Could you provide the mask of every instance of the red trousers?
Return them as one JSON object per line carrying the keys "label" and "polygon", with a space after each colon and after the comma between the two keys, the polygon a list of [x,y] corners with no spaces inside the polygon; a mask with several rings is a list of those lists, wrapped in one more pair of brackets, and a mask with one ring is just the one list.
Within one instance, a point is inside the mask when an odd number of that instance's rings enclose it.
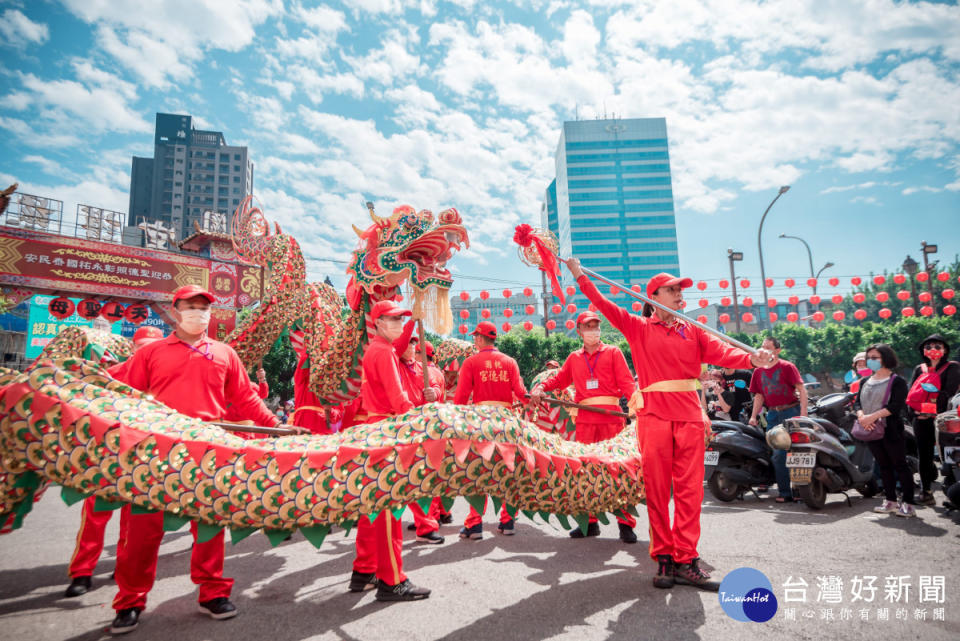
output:
{"label": "red trousers", "polygon": [[434,532],[439,530],[439,524],[436,518],[434,506],[432,503],[429,512],[424,512],[418,503],[414,503],[407,504],[413,515],[417,535],[421,536],[430,532]]}
{"label": "red trousers", "polygon": [[[68,574],[71,579],[83,576],[92,576],[104,545],[104,533],[113,511],[94,512],[94,507],[97,500],[92,496],[84,500],[81,515],[81,524],[76,537],[76,545],[68,567]],[[121,511],[120,530],[117,546],[117,554],[118,558],[125,541],[127,521],[127,512]]]}
{"label": "red trousers", "polygon": [[[698,556],[697,547],[700,535],[700,518],[703,492],[704,464],[704,422],[686,422],[666,421],[650,415],[638,416],[637,432],[646,492],[650,534],[649,555],[656,560],[656,555],[671,555],[675,563],[687,563]],[[669,507],[672,489],[674,505],[674,521],[671,529]]]}
{"label": "red trousers", "polygon": [[368,574],[375,573],[378,579],[389,585],[396,585],[406,580],[401,556],[403,539],[400,520],[393,517],[389,510],[383,510],[372,524],[367,516],[361,516],[357,524],[356,547],[356,558],[352,567],[355,572]]}
{"label": "red trousers", "polygon": [[[478,513],[472,506],[469,511],[469,514],[465,521],[464,526],[468,529],[482,523],[482,513]],[[512,518],[509,514],[506,508],[506,504],[504,503],[501,508],[499,519],[500,524],[509,522]],[[486,504],[485,503],[484,510],[485,511]]]}
{"label": "red trousers", "polygon": [[[586,422],[580,421],[576,422],[575,439],[577,443],[595,443],[613,438],[624,429],[625,423],[623,419],[606,422]],[[637,525],[634,517],[622,510],[616,516],[618,523],[628,525],[631,529]],[[597,518],[590,516],[589,523],[597,522]],[[580,412],[587,412],[585,409]]]}
{"label": "red trousers", "polygon": [[[116,611],[129,608],[145,608],[146,598],[155,581],[159,548],[163,537],[163,513],[159,513],[128,515],[127,539],[118,556],[115,577],[119,592],[112,603]],[[224,551],[224,531],[204,543],[197,543],[197,524],[191,521],[191,531],[194,540],[192,549],[190,575],[193,582],[199,586],[199,601],[203,602],[220,597],[230,597],[234,579],[223,577]],[[123,511],[130,511],[129,506],[124,506]]]}
{"label": "red trousers", "polygon": [[440,497],[435,497],[431,503],[431,507],[428,513],[432,518],[437,518],[441,516],[445,516],[450,513],[443,507],[442,501]]}

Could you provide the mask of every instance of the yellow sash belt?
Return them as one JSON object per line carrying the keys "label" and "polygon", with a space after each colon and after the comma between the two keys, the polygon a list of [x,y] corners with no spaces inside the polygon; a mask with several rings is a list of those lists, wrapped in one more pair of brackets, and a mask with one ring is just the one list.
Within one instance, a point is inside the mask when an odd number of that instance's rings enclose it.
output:
{"label": "yellow sash belt", "polygon": [[593,406],[602,405],[619,406],[619,398],[612,396],[596,396],[594,397],[585,398],[578,402],[583,405]]}
{"label": "yellow sash belt", "polygon": [[644,407],[644,401],[643,392],[696,392],[698,381],[697,379],[677,379],[675,380],[666,380],[654,382],[641,390],[637,390],[628,401],[628,405],[632,412],[635,413]]}
{"label": "yellow sash belt", "polygon": [[476,403],[478,405],[494,406],[508,408],[512,408],[512,404],[505,402],[489,400]]}

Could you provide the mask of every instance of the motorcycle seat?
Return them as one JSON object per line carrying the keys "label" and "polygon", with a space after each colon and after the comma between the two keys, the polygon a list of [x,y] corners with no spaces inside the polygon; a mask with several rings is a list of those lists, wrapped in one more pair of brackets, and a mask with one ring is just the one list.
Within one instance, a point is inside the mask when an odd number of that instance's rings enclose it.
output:
{"label": "motorcycle seat", "polygon": [[758,426],[754,426],[747,424],[741,424],[743,433],[747,435],[752,436],[761,440],[765,441],[765,434],[762,428]]}
{"label": "motorcycle seat", "polygon": [[814,417],[809,417],[821,426],[823,430],[836,438],[842,443],[852,442],[850,435],[844,430],[840,428],[832,422],[825,419]]}

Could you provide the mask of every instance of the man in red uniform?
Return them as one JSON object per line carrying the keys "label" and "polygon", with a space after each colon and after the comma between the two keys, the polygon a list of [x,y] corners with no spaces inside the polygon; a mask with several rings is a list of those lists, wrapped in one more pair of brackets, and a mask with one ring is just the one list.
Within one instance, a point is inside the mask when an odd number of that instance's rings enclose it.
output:
{"label": "man in red uniform", "polygon": [[[121,380],[132,387],[153,394],[156,400],[185,415],[208,421],[221,421],[230,402],[238,415],[259,425],[275,426],[278,422],[258,397],[239,357],[230,346],[208,338],[207,332],[213,295],[198,286],[188,285],[175,291],[171,315],[177,323],[174,333],[137,351],[129,361]],[[155,580],[158,551],[163,535],[163,512],[148,514],[132,514],[128,516],[127,539],[118,556],[115,577],[119,589],[112,606],[118,613],[111,626],[112,633],[126,633],[136,628],[148,594]],[[192,521],[191,529],[194,539],[191,557],[191,580],[199,586],[199,609],[216,620],[230,618],[237,614],[236,607],[228,600],[234,580],[223,576],[224,548],[223,531],[204,544],[197,541],[197,523]]]}
{"label": "man in red uniform", "polygon": [[[631,398],[637,387],[621,350],[615,346],[604,344],[600,338],[600,318],[593,312],[588,311],[580,314],[577,320],[577,331],[583,340],[583,348],[570,354],[561,368],[541,385],[536,386],[531,394],[535,403],[541,402],[545,392],[564,389],[573,384],[575,388],[575,403],[612,411],[620,411],[619,398]],[[584,409],[579,409],[576,418],[575,441],[582,443],[594,443],[612,438],[625,428],[625,422],[623,418]],[[620,539],[626,543],[636,543],[637,538],[633,528],[637,525],[635,520],[629,513],[621,512],[617,517]],[[569,533],[572,539],[599,535],[600,529],[596,518],[591,515],[586,534],[578,526]]]}
{"label": "man in red uniform", "polygon": [[[363,410],[367,414],[366,421],[372,423],[406,412],[413,407],[401,381],[399,360],[393,344],[404,332],[403,318],[412,314],[391,301],[378,301],[372,308],[370,314],[375,331],[363,355],[361,393]],[[373,523],[365,516],[360,517],[357,527],[356,549],[357,553],[349,586],[350,591],[357,592],[377,586],[376,599],[382,601],[408,601],[424,599],[430,595],[430,589],[414,586],[404,574],[401,554],[403,538],[399,519],[394,518],[390,510],[382,510]]]}
{"label": "man in red uniform", "polygon": [[[438,400],[442,402],[453,402],[453,397],[454,389],[447,384],[447,378],[442,370],[435,364],[434,355],[434,346],[430,341],[426,341],[426,350],[430,380],[433,386],[439,385],[442,392]],[[435,497],[432,502],[428,515],[437,520],[438,524],[448,524],[452,523],[452,516],[444,506],[441,497]],[[456,379],[456,373],[454,373],[452,378]]]}
{"label": "man in red uniform", "polygon": [[[653,582],[656,587],[671,588],[675,582],[717,592],[719,584],[700,568],[697,549],[700,533],[700,513],[703,494],[705,435],[710,426],[701,406],[697,388],[702,362],[727,367],[770,366],[774,357],[762,348],[755,356],[728,344],[682,319],[646,304],[642,316],[635,316],[605,298],[584,274],[577,258],[570,258],[566,263],[583,293],[628,340],[640,389],[629,402],[638,419],[637,433],[646,492],[650,534],[650,555],[659,565]],[[647,283],[647,297],[671,309],[679,311],[683,298],[682,290],[693,282],[660,272]],[[674,503],[674,522],[671,529],[669,505],[672,490]]]}
{"label": "man in red uniform", "polygon": [[[68,566],[68,574],[72,580],[65,593],[65,597],[78,597],[88,592],[92,584],[92,575],[103,548],[105,529],[114,511],[95,511],[96,497],[90,496],[83,503],[80,528],[77,534],[75,549]],[[134,352],[147,345],[163,337],[163,332],[156,326],[144,326],[137,329],[132,339]],[[127,513],[121,511],[120,533],[117,546],[117,555],[124,543]],[[110,367],[107,371],[113,378],[120,378],[125,370],[128,360]]]}
{"label": "man in red uniform", "polygon": [[[473,333],[475,346],[479,352],[465,359],[461,368],[454,403],[458,405],[468,404],[472,395],[473,404],[512,408],[514,401],[525,402],[526,392],[517,362],[512,358],[498,351],[495,347],[497,335],[496,327],[492,322],[484,321],[479,323]],[[472,508],[459,534],[460,539],[482,540],[482,515]],[[499,530],[501,534],[510,535],[514,534],[514,521],[507,511],[505,502],[501,510]]]}

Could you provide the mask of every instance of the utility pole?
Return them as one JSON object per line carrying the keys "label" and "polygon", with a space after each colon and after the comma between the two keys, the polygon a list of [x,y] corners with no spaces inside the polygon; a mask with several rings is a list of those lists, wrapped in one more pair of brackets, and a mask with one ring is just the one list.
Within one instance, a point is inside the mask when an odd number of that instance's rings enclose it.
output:
{"label": "utility pole", "polygon": [[549,320],[548,307],[548,302],[549,300],[547,290],[547,282],[545,272],[541,271],[542,283],[542,293],[543,303],[544,323],[545,337],[549,337],[550,330],[547,324]]}
{"label": "utility pole", "polygon": [[736,326],[737,332],[741,332],[741,322],[734,268],[734,262],[743,260],[743,252],[734,252],[732,248],[728,248],[728,256],[730,271],[730,276],[732,288],[734,308],[736,319]]}

